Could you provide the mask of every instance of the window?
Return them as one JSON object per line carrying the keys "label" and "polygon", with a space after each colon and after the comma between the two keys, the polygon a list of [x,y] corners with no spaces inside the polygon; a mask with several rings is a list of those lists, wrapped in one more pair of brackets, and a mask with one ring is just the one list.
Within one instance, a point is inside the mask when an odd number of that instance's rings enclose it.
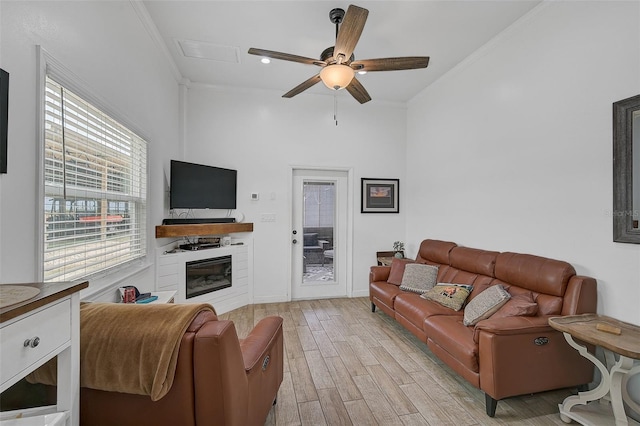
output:
{"label": "window", "polygon": [[45,81],[44,108],[44,202],[43,281],[65,281],[79,279],[145,257],[146,250],[147,143],[129,129],[47,75]]}

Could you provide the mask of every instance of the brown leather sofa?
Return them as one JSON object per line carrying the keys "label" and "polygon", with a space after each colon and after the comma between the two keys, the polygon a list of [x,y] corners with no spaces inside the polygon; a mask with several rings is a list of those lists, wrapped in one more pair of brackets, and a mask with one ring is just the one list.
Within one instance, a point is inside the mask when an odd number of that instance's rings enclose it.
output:
{"label": "brown leather sofa", "polygon": [[275,403],[278,390],[283,378],[283,343],[282,318],[275,316],[263,318],[244,340],[238,338],[233,322],[218,319],[212,311],[201,311],[193,320],[181,340],[173,385],[167,394],[155,403],[149,396],[104,391],[81,387],[80,402],[80,425],[104,426],[109,425],[135,425],[226,426],[263,425],[271,408]]}
{"label": "brown leather sofa", "polygon": [[593,365],[567,344],[562,334],[548,326],[549,317],[595,312],[597,300],[596,279],[576,275],[575,269],[566,262],[525,254],[489,251],[458,246],[454,243],[430,239],[422,241],[415,262],[438,266],[437,281],[444,283],[471,284],[473,288],[467,303],[491,285],[501,284],[512,296],[530,291],[539,308],[536,316],[514,316],[505,318],[480,320],[475,326],[464,326],[463,321],[464,310],[456,311],[420,297],[420,294],[403,291],[397,285],[388,283],[391,266],[372,266],[370,270],[370,297],[373,313],[377,307],[397,321],[426,344],[433,353],[463,378],[485,393],[487,415],[495,416],[497,401],[508,397],[589,384],[593,378]]}

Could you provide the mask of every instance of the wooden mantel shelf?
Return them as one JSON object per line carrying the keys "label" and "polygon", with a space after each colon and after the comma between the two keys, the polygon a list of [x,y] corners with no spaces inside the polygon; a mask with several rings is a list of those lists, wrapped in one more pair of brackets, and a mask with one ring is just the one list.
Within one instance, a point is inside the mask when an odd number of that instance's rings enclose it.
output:
{"label": "wooden mantel shelf", "polygon": [[160,225],[156,226],[156,238],[164,238],[188,236],[219,235],[224,234],[244,232],[253,232],[253,223],[207,223],[205,224],[188,224],[166,225]]}

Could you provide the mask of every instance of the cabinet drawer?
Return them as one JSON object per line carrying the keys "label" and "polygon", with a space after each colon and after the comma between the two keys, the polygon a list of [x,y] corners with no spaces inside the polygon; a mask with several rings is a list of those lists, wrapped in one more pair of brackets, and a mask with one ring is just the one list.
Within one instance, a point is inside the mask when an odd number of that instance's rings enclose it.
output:
{"label": "cabinet drawer", "polygon": [[[4,327],[0,331],[2,338],[2,344],[0,348],[0,382],[4,382],[43,358],[62,345],[70,341],[71,335],[71,300],[64,300],[38,312],[29,315],[22,319]],[[35,347],[24,346],[24,341],[39,337],[39,344]]]}

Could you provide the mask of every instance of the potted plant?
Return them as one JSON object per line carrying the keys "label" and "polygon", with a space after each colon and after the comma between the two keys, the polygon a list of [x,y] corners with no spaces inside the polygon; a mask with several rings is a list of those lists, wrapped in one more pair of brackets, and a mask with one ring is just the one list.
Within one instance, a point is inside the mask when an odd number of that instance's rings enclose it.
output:
{"label": "potted plant", "polygon": [[393,243],[394,257],[399,258],[403,258],[404,256],[403,252],[404,250],[404,243],[401,241],[396,241]]}

